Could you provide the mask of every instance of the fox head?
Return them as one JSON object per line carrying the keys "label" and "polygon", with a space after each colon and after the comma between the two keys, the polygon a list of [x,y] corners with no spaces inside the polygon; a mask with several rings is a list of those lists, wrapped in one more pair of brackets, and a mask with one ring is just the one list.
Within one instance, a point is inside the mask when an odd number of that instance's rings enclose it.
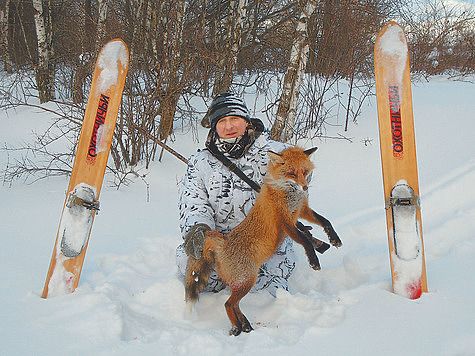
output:
{"label": "fox head", "polygon": [[308,187],[308,183],[307,179],[315,167],[308,157],[318,149],[316,147],[306,150],[297,147],[293,147],[285,150],[280,153],[276,153],[268,150],[268,154],[270,159],[266,178],[268,182],[272,181],[271,183],[277,186],[281,189],[286,190],[290,188],[307,191]]}

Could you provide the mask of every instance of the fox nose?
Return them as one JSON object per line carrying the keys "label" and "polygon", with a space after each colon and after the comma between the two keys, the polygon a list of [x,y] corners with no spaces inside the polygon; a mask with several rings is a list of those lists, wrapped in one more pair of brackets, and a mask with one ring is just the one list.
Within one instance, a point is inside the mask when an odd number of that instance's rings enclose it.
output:
{"label": "fox nose", "polygon": [[309,190],[308,189],[308,186],[306,185],[301,187],[303,188],[302,189],[305,191]]}

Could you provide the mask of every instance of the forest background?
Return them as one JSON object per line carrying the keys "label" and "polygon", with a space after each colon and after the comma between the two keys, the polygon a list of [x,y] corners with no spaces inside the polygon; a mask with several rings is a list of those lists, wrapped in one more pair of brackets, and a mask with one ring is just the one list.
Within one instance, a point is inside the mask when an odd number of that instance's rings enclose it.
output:
{"label": "forest background", "polygon": [[[412,79],[421,80],[442,73],[460,81],[473,77],[475,66],[475,6],[465,2],[454,1],[368,0],[160,0],[81,0],[0,0],[0,55],[1,59],[0,108],[7,109],[27,105],[50,111],[57,121],[45,132],[38,133],[35,142],[26,143],[23,147],[6,147],[2,149],[24,151],[23,158],[7,165],[3,182],[21,178],[39,178],[70,173],[97,54],[104,43],[118,36],[130,47],[129,71],[111,151],[112,160],[108,168],[115,174],[117,186],[128,180],[129,175],[138,176],[136,166],[141,161],[147,168],[151,161],[161,158],[158,141],[171,143],[176,130],[186,131],[196,140],[198,125],[207,126],[206,112],[196,110],[220,92],[232,91],[240,95],[252,90],[255,97],[266,104],[257,112],[269,128],[273,139],[295,142],[300,138],[323,137],[335,118],[348,130],[348,122],[356,121],[366,99],[374,93],[372,45],[380,28],[391,19],[404,27],[408,39]],[[52,147],[57,140],[65,138],[70,141],[69,152],[56,152]],[[53,111],[37,104],[54,102],[57,108]],[[349,139],[339,133],[336,139]],[[254,115],[257,109],[248,102]]]}

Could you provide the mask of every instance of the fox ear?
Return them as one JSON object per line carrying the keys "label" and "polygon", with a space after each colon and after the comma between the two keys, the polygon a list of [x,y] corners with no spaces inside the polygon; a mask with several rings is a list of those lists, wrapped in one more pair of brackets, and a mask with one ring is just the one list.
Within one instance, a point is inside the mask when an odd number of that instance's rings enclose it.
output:
{"label": "fox ear", "polygon": [[315,152],[318,148],[319,147],[315,147],[308,149],[303,152],[308,156],[309,156]]}
{"label": "fox ear", "polygon": [[284,163],[281,155],[272,151],[267,151],[268,157],[269,155],[270,161],[274,164],[282,164]]}

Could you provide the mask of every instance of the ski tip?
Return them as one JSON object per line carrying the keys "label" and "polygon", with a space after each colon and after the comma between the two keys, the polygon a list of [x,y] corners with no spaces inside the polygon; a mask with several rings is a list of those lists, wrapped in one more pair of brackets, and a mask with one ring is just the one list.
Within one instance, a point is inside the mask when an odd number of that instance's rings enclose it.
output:
{"label": "ski tip", "polygon": [[375,49],[378,50],[378,49],[384,54],[393,57],[402,57],[406,58],[407,54],[407,40],[404,31],[400,25],[392,21],[385,25],[381,30],[378,35],[375,45]]}
{"label": "ski tip", "polygon": [[129,52],[126,44],[123,40],[119,38],[115,38],[105,44],[100,53],[98,57],[104,57],[109,58],[112,60],[120,61],[121,65],[125,68],[129,67],[128,66],[129,56]]}
{"label": "ski tip", "polygon": [[[96,64],[96,68],[101,69],[97,78],[96,91],[96,95],[102,93],[106,93],[115,86],[122,88],[128,69],[129,61],[129,53],[126,45],[124,41],[118,38],[107,42],[103,47],[98,56]],[[122,94],[122,89],[120,91]]]}

